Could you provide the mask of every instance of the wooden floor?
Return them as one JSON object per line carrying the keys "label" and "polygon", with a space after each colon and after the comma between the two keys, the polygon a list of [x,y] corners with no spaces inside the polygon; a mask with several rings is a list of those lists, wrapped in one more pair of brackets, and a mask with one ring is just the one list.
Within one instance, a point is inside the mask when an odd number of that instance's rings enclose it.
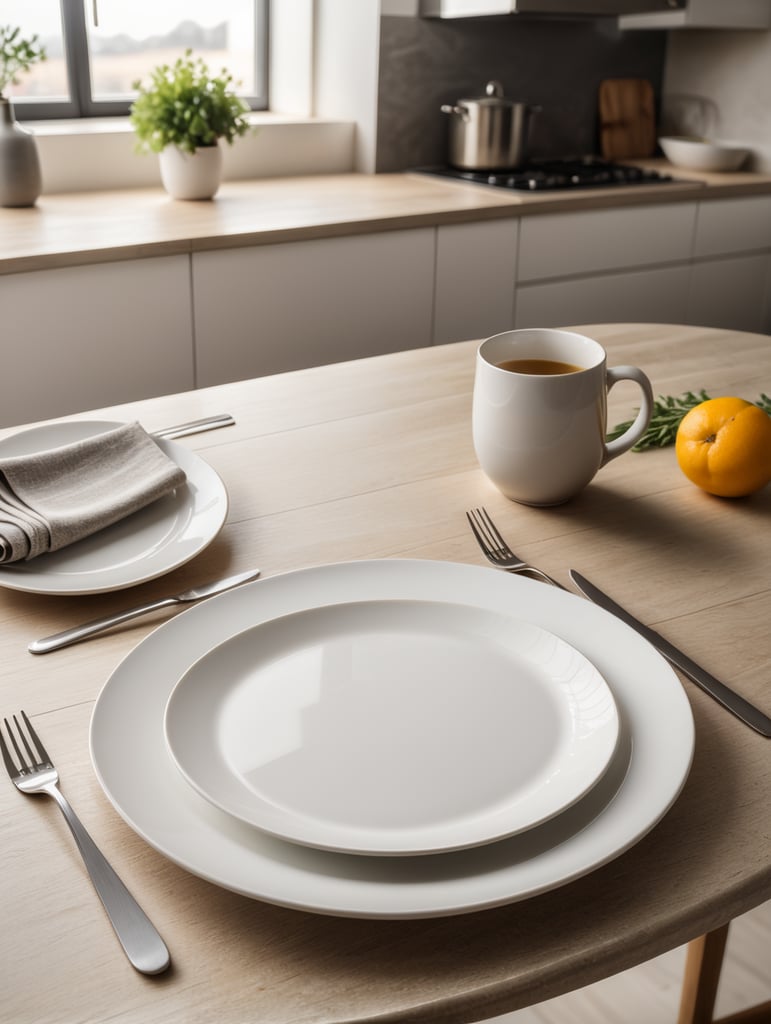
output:
{"label": "wooden floor", "polygon": [[[638,967],[572,993],[525,1009],[494,1018],[494,1024],[676,1024],[686,947],[680,947]],[[716,1018],[771,999],[771,900],[735,921],[731,925],[715,1010]]]}

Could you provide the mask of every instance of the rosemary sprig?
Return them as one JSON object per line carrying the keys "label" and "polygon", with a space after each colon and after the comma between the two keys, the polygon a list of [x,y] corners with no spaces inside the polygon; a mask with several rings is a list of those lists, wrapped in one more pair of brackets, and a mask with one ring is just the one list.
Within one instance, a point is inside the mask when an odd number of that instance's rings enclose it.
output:
{"label": "rosemary sprig", "polygon": [[[660,396],[654,403],[650,424],[638,443],[631,450],[640,451],[657,447],[666,447],[674,444],[680,422],[689,410],[703,402],[709,400],[710,396],[703,389],[697,393],[689,391],[679,396]],[[612,440],[622,435],[631,425],[634,420],[629,420],[614,427],[607,435],[607,440]],[[754,403],[771,416],[771,398],[762,392],[760,398]]]}

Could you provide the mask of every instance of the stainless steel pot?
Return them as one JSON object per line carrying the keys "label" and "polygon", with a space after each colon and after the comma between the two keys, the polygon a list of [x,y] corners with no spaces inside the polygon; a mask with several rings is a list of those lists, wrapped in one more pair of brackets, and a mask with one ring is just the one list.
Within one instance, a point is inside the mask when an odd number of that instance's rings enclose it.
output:
{"label": "stainless steel pot", "polygon": [[467,170],[512,170],[524,164],[526,159],[530,116],[542,108],[506,99],[501,84],[491,80],[485,87],[485,97],[458,100],[455,105],[442,105],[441,111],[451,116],[449,136],[449,162],[452,166]]}

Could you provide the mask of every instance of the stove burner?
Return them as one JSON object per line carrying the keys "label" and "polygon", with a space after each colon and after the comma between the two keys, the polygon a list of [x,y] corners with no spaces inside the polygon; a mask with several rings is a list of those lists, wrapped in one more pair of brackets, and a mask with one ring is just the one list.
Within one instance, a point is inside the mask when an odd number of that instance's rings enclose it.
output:
{"label": "stove burner", "polygon": [[599,187],[623,186],[672,182],[673,178],[669,175],[638,167],[618,164],[594,157],[584,157],[559,160],[535,161],[525,167],[510,171],[492,172],[463,170],[450,167],[422,168],[418,172],[491,186],[516,190],[539,191]]}

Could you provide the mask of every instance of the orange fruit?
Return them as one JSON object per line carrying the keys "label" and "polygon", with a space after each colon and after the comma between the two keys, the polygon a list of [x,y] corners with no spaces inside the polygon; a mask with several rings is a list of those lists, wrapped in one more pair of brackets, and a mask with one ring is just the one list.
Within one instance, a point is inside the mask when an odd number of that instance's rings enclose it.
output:
{"label": "orange fruit", "polygon": [[709,493],[725,497],[745,496],[763,488],[771,479],[771,416],[754,404],[737,397],[721,397],[705,401],[691,409],[680,422],[676,437],[676,455],[680,468],[691,481]]}

